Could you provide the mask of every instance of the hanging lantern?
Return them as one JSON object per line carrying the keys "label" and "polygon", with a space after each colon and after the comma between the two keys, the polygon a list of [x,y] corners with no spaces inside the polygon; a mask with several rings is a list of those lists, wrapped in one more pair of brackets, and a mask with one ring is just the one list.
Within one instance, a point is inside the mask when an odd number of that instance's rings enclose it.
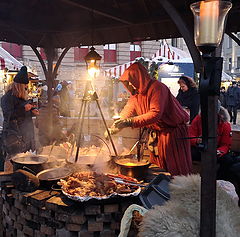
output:
{"label": "hanging lantern", "polygon": [[94,47],[91,47],[90,50],[86,56],[84,57],[86,64],[88,72],[88,73],[92,79],[98,76],[100,71],[100,62],[102,57],[96,52]]}
{"label": "hanging lantern", "polygon": [[215,50],[215,48],[219,46],[224,32],[224,28],[226,16],[228,12],[232,7],[232,3],[228,1],[206,0],[207,1],[202,1],[191,4],[190,7],[194,15],[194,35],[195,43],[201,52],[205,53],[209,53]]}

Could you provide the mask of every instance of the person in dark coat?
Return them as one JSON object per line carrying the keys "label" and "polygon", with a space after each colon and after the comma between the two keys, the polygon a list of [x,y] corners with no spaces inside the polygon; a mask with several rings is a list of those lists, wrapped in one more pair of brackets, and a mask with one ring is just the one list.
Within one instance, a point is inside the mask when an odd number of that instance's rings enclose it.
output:
{"label": "person in dark coat", "polygon": [[226,95],[226,103],[227,109],[229,113],[230,117],[230,122],[233,122],[233,124],[236,124],[237,116],[237,110],[240,104],[240,90],[237,86],[237,85],[236,81],[233,81],[231,86],[228,89]]}
{"label": "person in dark coat", "polygon": [[60,97],[60,115],[64,116],[65,117],[70,117],[70,96],[69,91],[67,85],[68,87],[68,83],[67,81],[63,81],[61,84],[62,87],[58,94]]}
{"label": "person in dark coat", "polygon": [[178,94],[176,98],[183,107],[190,111],[190,124],[192,121],[199,112],[199,109],[200,99],[196,85],[196,84],[192,78],[185,76],[181,76],[179,79],[178,84],[179,82],[180,88]]}
{"label": "person in dark coat", "polygon": [[25,152],[30,150],[34,151],[35,149],[34,128],[32,118],[33,115],[38,115],[38,110],[27,100],[28,95],[27,93],[29,80],[28,79],[27,69],[24,65],[15,77],[13,83],[9,85],[5,95],[1,99],[1,106],[3,113],[4,120],[3,125],[3,144],[7,155],[11,156],[18,153]]}
{"label": "person in dark coat", "polygon": [[62,130],[63,126],[62,122],[61,124],[59,109],[60,99],[58,95],[56,95],[52,97],[52,118],[54,122],[54,126],[53,126],[49,123],[50,119],[49,106],[51,106],[47,103],[43,104],[41,108],[40,109],[40,115],[37,117],[36,122],[36,127],[39,129],[38,134],[39,141],[42,146],[47,146],[53,144],[53,142],[57,142],[55,143],[58,144],[64,141],[66,141],[66,134],[65,136]]}
{"label": "person in dark coat", "polygon": [[226,108],[226,91],[225,87],[221,87],[220,90],[219,101],[220,99],[221,105],[222,106],[225,108]]}

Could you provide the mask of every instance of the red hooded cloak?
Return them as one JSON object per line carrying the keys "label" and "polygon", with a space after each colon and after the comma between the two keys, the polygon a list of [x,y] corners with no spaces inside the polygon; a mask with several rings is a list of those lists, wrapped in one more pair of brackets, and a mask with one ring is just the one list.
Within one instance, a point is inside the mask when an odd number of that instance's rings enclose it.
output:
{"label": "red hooded cloak", "polygon": [[120,82],[128,81],[137,89],[138,93],[131,96],[126,105],[121,113],[121,119],[133,117],[133,127],[147,127],[153,130],[157,131],[158,141],[158,156],[151,155],[151,162],[168,171],[173,175],[186,175],[190,173],[192,164],[191,161],[190,145],[189,140],[180,138],[188,137],[188,133],[186,124],[189,120],[188,114],[184,111],[179,103],[164,84],[156,80],[151,79],[145,67],[138,63],[134,63],[128,68],[120,78]]}

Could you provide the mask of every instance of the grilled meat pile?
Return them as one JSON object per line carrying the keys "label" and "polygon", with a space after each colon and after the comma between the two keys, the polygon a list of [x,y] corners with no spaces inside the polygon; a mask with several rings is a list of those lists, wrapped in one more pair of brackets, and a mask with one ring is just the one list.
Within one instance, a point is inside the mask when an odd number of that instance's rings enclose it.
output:
{"label": "grilled meat pile", "polygon": [[79,172],[75,173],[72,175],[66,180],[62,180],[60,183],[64,192],[71,195],[85,197],[83,196],[100,197],[108,196],[114,193],[122,194],[126,194],[131,193],[137,190],[139,188],[134,186],[130,186],[126,184],[120,184],[115,182],[114,179],[104,174],[100,174],[93,172],[85,171],[87,172]]}

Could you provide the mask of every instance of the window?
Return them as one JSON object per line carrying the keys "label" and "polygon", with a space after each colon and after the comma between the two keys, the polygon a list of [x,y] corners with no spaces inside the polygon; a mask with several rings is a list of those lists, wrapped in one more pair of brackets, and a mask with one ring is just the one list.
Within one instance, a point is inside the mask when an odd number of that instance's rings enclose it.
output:
{"label": "window", "polygon": [[228,39],[228,48],[232,48],[232,40],[229,36]]}
{"label": "window", "polygon": [[89,46],[82,46],[80,47],[74,47],[74,61],[77,62],[85,62],[84,58],[87,54],[89,51]]}
{"label": "window", "polygon": [[240,69],[240,57],[237,57],[237,68]]}
{"label": "window", "polygon": [[229,59],[228,63],[229,61],[228,70],[231,71],[232,67],[232,58],[229,58]]}
{"label": "window", "polygon": [[115,63],[117,61],[116,52],[116,44],[106,44],[108,45],[104,45],[104,63]]}
{"label": "window", "polygon": [[2,48],[3,48],[7,51],[14,57],[18,59],[21,59],[22,57],[22,45],[19,45],[12,43],[3,42],[2,44]]}
{"label": "window", "polygon": [[178,47],[178,39],[176,38],[172,38],[171,41],[171,45],[174,47]]}
{"label": "window", "polygon": [[130,47],[130,61],[133,61],[135,58],[140,57],[141,57],[141,42],[135,42],[131,44]]}

